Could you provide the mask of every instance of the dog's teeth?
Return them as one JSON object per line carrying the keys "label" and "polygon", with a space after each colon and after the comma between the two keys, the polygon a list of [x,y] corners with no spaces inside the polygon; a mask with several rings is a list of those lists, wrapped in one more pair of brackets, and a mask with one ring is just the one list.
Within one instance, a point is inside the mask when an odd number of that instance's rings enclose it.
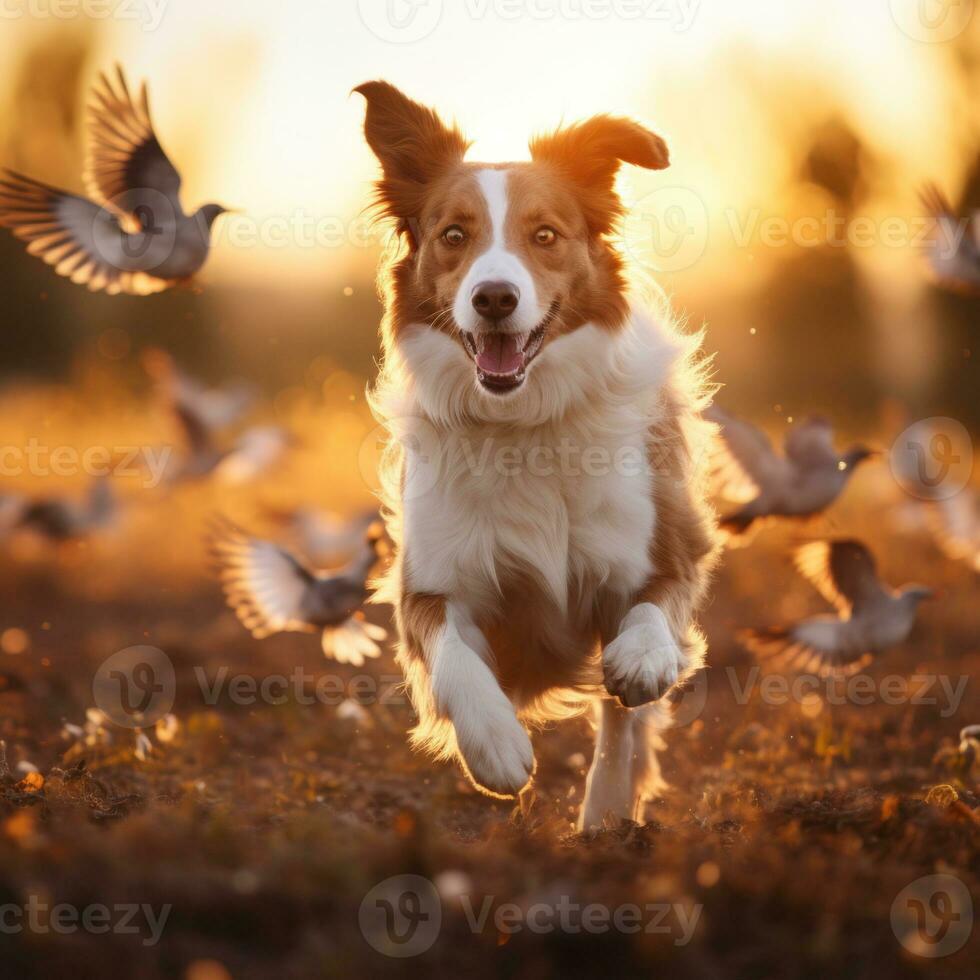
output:
{"label": "dog's teeth", "polygon": [[516,336],[518,350],[522,351],[526,348],[530,334],[528,333],[523,333]]}
{"label": "dog's teeth", "polygon": [[477,353],[480,354],[484,353],[486,342],[486,334],[480,333],[475,335],[475,342]]}

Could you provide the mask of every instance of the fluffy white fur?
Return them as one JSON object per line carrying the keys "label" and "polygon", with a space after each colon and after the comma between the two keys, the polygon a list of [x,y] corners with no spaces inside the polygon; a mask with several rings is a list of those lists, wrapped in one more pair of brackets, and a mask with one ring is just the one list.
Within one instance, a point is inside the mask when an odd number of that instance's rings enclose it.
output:
{"label": "fluffy white fur", "polygon": [[676,684],[685,665],[685,659],[671,631],[664,613],[653,603],[641,603],[632,608],[620,625],[618,636],[603,650],[603,671],[607,690],[621,699],[627,707],[636,707],[661,697]]}
{"label": "fluffy white fur", "polygon": [[461,756],[471,776],[480,785],[493,793],[510,796],[520,791],[530,778],[534,765],[533,751],[527,732],[518,720],[513,706],[501,689],[492,670],[492,657],[483,636],[473,623],[465,607],[452,601],[447,605],[445,626],[429,652],[432,691],[437,709],[452,722]]}

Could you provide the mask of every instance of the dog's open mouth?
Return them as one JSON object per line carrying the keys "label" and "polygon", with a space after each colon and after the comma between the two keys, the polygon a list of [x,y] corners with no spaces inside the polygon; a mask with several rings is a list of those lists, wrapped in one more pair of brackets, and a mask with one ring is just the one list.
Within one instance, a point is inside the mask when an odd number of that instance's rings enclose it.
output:
{"label": "dog's open mouth", "polygon": [[467,350],[475,362],[477,378],[480,384],[489,391],[503,393],[517,389],[524,382],[528,366],[541,349],[547,328],[557,311],[553,306],[541,324],[528,333],[481,332],[476,334],[463,331],[462,336]]}

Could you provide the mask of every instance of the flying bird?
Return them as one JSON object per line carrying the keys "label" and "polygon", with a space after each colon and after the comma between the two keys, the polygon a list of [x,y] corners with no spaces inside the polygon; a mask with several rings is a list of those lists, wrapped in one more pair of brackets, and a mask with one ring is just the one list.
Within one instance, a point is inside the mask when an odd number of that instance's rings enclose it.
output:
{"label": "flying bird", "polygon": [[795,552],[795,566],[837,610],[837,615],[822,615],[809,618],[787,627],[742,631],[738,638],[750,650],[762,658],[774,658],[790,668],[823,676],[853,674],[869,664],[874,656],[905,640],[913,628],[920,602],[935,595],[932,589],[918,585],[909,585],[894,591],[880,581],[873,556],[861,542],[850,539],[832,541],[816,541],[804,545]]}
{"label": "flying bird", "polygon": [[157,349],[150,349],[143,354],[144,368],[156,384],[158,393],[172,415],[183,437],[186,453],[165,471],[165,479],[168,484],[202,479],[213,476],[226,483],[242,485],[270,468],[296,440],[280,426],[254,426],[241,432],[230,446],[220,445],[221,432],[239,421],[255,401],[255,392],[249,385],[235,384],[222,388],[209,388],[180,369],[169,355]]}
{"label": "flying bird", "polygon": [[227,603],[256,639],[282,632],[321,632],[321,643],[324,654],[340,662],[361,666],[366,658],[375,658],[381,653],[377,643],[388,636],[384,629],[365,620],[359,610],[369,597],[368,578],[383,551],[381,525],[373,525],[363,539],[360,553],[346,566],[333,574],[317,571],[279,545],[247,535],[228,521],[220,521],[215,531],[212,546]]}
{"label": "flying bird", "polygon": [[156,293],[193,276],[203,265],[209,254],[212,225],[227,209],[215,203],[206,204],[192,214],[184,214],[180,200],[181,177],[165,153],[154,131],[145,82],[135,100],[131,95],[122,68],[117,66],[115,79],[100,73],[89,109],[89,145],[84,180],[89,197],[75,195],[11,170],[0,171],[0,224],[28,243],[28,252],[54,267],[57,273],[90,290],[145,295]]}
{"label": "flying bird", "polygon": [[835,501],[860,463],[875,454],[873,450],[858,444],[841,455],[834,447],[832,426],[824,418],[810,418],[793,427],[785,436],[783,455],[777,452],[762,430],[714,405],[705,412],[705,417],[719,426],[720,434],[713,463],[715,480],[721,495],[744,504],[740,509],[721,519],[721,529],[735,539],[758,521],[772,517],[806,518],[821,513]]}
{"label": "flying bird", "polygon": [[945,554],[952,559],[964,562],[976,572],[980,572],[980,495],[971,487],[965,487],[957,493],[945,498],[938,499],[930,503],[928,512],[929,524],[934,537]]}
{"label": "flying bird", "polygon": [[118,515],[118,503],[107,478],[98,478],[93,481],[87,494],[83,499],[63,498],[40,498],[24,503],[12,527],[29,529],[54,542],[63,542],[83,537],[109,527]]}
{"label": "flying bird", "polygon": [[939,234],[928,244],[926,256],[937,284],[952,291],[968,295],[980,295],[980,212],[975,212],[967,218],[958,218],[947,198],[935,184],[928,184],[923,189],[920,196],[923,204],[936,223]]}
{"label": "flying bird", "polygon": [[220,387],[208,387],[181,369],[170,354],[158,348],[147,348],[142,354],[141,361],[146,372],[155,383],[162,398],[169,402],[176,411],[191,414],[209,429],[216,430],[232,426],[241,420],[256,400],[256,392],[253,386],[243,382],[238,382]]}

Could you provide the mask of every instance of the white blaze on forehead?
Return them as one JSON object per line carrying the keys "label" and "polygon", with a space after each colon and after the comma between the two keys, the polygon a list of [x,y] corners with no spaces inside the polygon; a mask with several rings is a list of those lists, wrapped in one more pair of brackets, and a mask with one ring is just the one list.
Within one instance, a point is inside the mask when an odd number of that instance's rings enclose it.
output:
{"label": "white blaze on forehead", "polygon": [[483,322],[472,306],[472,294],[478,285],[485,282],[503,281],[513,284],[519,292],[519,304],[510,318],[511,332],[528,333],[543,319],[543,312],[539,308],[534,280],[530,272],[516,253],[507,248],[506,227],[509,207],[508,184],[509,171],[505,169],[488,169],[477,171],[476,180],[490,218],[491,234],[488,248],[476,257],[459,287],[454,303],[454,318],[462,329],[471,332],[477,330]]}

